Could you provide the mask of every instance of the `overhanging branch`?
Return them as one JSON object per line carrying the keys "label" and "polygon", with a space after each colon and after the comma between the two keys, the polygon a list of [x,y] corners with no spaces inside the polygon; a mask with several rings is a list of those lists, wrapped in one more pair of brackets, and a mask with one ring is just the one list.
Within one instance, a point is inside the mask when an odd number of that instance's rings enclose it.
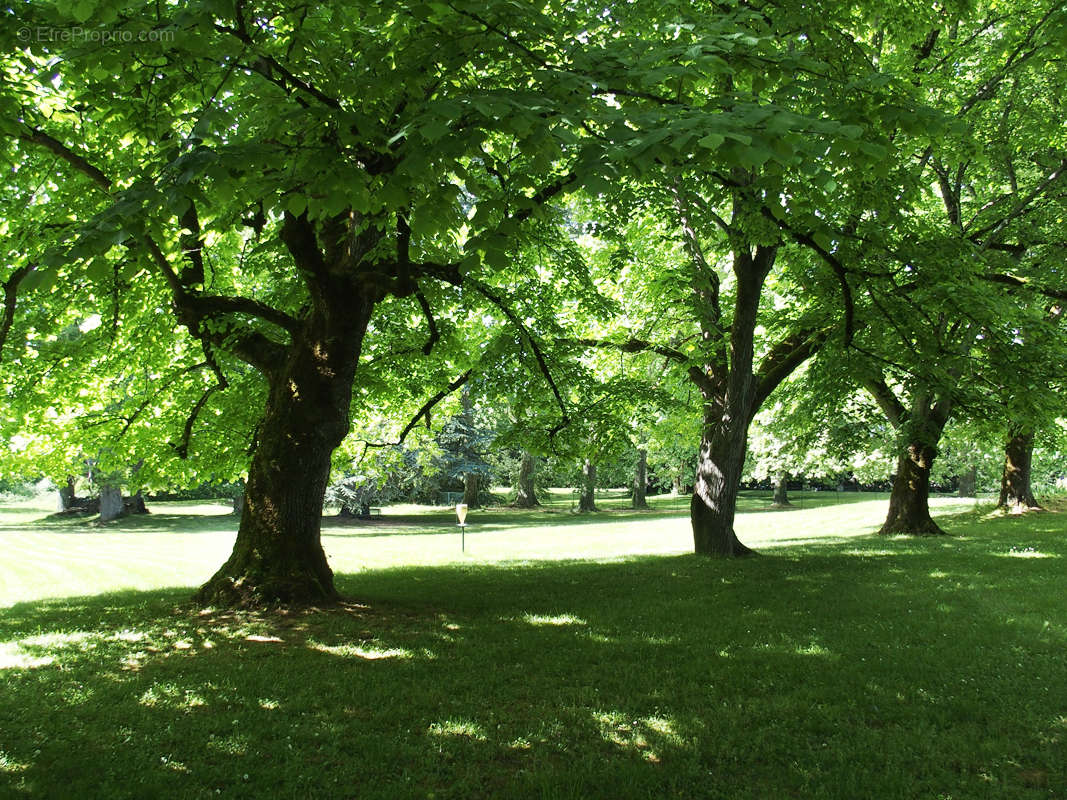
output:
{"label": "overhanging branch", "polygon": [[0,320],[0,363],[2,363],[3,349],[13,323],[17,304],[19,284],[32,272],[36,269],[36,265],[31,262],[21,267],[16,268],[3,284],[4,301],[3,316]]}
{"label": "overhanging branch", "polygon": [[407,424],[395,442],[364,442],[364,456],[367,449],[400,446],[419,423],[424,416],[429,427],[429,413],[438,403],[465,384],[471,376],[472,371],[468,370],[458,378],[425,402]]}

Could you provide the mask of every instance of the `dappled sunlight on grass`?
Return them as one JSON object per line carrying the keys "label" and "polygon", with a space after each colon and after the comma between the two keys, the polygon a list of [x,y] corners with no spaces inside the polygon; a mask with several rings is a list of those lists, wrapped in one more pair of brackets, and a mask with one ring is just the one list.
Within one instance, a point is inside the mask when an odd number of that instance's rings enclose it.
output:
{"label": "dappled sunlight on grass", "polygon": [[[321,610],[201,611],[185,604],[195,580],[176,588],[38,599],[0,610],[0,797],[359,797],[363,800],[403,798],[654,797],[990,798],[1020,800],[1067,796],[1067,663],[1067,612],[1061,599],[1067,530],[1062,514],[990,519],[945,502],[951,536],[920,540],[870,536],[884,513],[884,501],[853,499],[852,503],[742,516],[751,539],[765,536],[764,557],[727,562],[690,556],[686,517],[638,518],[548,525],[467,535],[472,554],[458,554],[458,537],[435,534],[373,537],[325,535],[341,593],[355,599]],[[42,556],[84,586],[95,566],[91,534],[61,534],[84,550]],[[184,535],[145,531],[137,536],[161,546]],[[52,533],[34,531],[23,538],[47,550]],[[101,539],[101,564],[122,551]],[[194,549],[216,534],[185,537]]]}
{"label": "dappled sunlight on grass", "polygon": [[600,734],[604,740],[622,749],[636,752],[643,759],[652,763],[661,763],[666,748],[683,748],[687,746],[687,742],[676,730],[672,720],[661,716],[643,716],[635,719],[618,711],[605,713],[594,713],[594,719],[599,727]]}
{"label": "dappled sunlight on grass", "polygon": [[184,688],[172,682],[160,682],[153,685],[143,692],[138,701],[141,705],[186,711],[203,707],[207,705],[207,701],[197,688]]}

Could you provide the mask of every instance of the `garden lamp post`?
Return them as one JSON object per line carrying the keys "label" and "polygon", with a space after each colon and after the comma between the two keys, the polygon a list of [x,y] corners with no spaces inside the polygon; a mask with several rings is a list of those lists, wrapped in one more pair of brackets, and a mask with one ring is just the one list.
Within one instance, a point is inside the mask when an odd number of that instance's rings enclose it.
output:
{"label": "garden lamp post", "polygon": [[461,552],[465,552],[465,531],[466,525],[465,521],[468,509],[468,505],[464,503],[460,503],[456,505],[456,512],[458,520],[458,525],[461,530]]}

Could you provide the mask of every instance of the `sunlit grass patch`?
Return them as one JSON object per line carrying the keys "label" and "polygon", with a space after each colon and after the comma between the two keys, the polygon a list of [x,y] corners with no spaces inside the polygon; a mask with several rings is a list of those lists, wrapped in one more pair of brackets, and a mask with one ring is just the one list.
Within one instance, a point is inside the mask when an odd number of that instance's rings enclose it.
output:
{"label": "sunlit grass patch", "polygon": [[462,737],[480,741],[487,741],[488,737],[483,727],[473,721],[465,719],[449,719],[442,722],[433,722],[428,729],[428,733],[433,736],[444,737]]}
{"label": "sunlit grass patch", "polygon": [[154,684],[142,693],[138,701],[143,706],[169,708],[184,711],[188,711],[206,706],[207,701],[203,694],[196,688],[183,687],[173,682],[164,681]]}
{"label": "sunlit grass patch", "polygon": [[312,639],[308,641],[308,647],[316,651],[336,656],[366,660],[399,659],[413,658],[415,654],[411,651],[404,648],[392,647],[380,647],[368,642],[355,644],[328,645]]}
{"label": "sunlit grass patch", "polygon": [[616,711],[593,715],[599,727],[600,733],[604,740],[624,750],[634,751],[647,761],[657,764],[662,760],[665,748],[680,748],[686,745],[684,738],[676,731],[674,724],[670,719],[660,716],[644,716],[635,719]]}
{"label": "sunlit grass patch", "polygon": [[588,625],[587,621],[571,614],[547,615],[529,614],[525,614],[521,617],[526,623],[536,626],[584,626]]}
{"label": "sunlit grass patch", "polygon": [[55,661],[55,657],[49,654],[42,655],[29,652],[17,641],[0,643],[0,670],[13,669],[34,669],[50,665]]}
{"label": "sunlit grass patch", "polygon": [[998,554],[1004,557],[1031,559],[1059,558],[1059,555],[1042,552],[1033,547],[1015,547],[1013,546],[1005,553]]}

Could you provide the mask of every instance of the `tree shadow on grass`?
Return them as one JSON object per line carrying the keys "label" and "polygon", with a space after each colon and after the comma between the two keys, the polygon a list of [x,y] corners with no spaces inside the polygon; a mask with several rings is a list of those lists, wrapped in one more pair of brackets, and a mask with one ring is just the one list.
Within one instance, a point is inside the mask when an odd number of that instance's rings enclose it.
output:
{"label": "tree shadow on grass", "polygon": [[[1062,655],[1067,636],[1062,579],[1067,540],[1050,527],[1011,527],[1008,520],[974,521],[962,536],[933,539],[870,538],[775,551],[769,557],[728,563],[691,556],[644,558],[612,563],[573,562],[385,570],[337,576],[340,590],[354,600],[333,610],[280,613],[202,613],[184,604],[192,588],[63,599],[14,606],[0,615],[0,793],[15,797],[539,797],[1049,797],[1066,793],[1067,671]],[[1039,545],[1043,557],[1008,556]]]}

